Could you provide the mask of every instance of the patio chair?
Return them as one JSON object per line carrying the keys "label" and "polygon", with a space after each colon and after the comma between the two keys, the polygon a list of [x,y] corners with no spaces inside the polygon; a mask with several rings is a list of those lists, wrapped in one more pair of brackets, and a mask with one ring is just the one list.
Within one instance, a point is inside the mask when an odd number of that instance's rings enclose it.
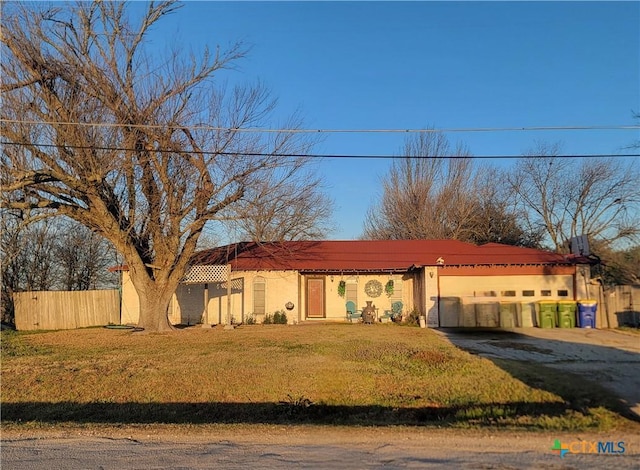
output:
{"label": "patio chair", "polygon": [[359,310],[357,310],[355,302],[351,301],[347,301],[346,304],[346,314],[348,322],[361,321],[362,317],[362,312]]}
{"label": "patio chair", "polygon": [[389,320],[394,321],[401,319],[402,315],[403,304],[400,300],[392,303],[391,310],[385,310],[383,315],[381,317],[381,321]]}

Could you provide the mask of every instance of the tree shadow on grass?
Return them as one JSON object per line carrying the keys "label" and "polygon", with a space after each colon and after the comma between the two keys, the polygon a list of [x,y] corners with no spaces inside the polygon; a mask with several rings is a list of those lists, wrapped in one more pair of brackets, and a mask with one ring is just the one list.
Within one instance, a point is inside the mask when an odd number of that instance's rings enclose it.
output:
{"label": "tree shadow on grass", "polygon": [[[640,354],[611,346],[604,346],[581,341],[581,332],[574,329],[575,337],[547,339],[535,334],[528,335],[526,329],[518,330],[449,328],[440,330],[452,344],[471,353],[484,357],[530,387],[548,391],[562,398],[570,409],[588,414],[589,409],[602,407],[631,420],[640,422],[640,416],[637,412],[640,401],[640,378],[637,373],[640,363]],[[594,330],[589,330],[589,334],[599,334]]]}
{"label": "tree shadow on grass", "polygon": [[534,418],[544,415],[561,416],[567,412],[564,403],[539,403],[523,402],[486,404],[450,407],[436,407],[402,408],[379,406],[349,406],[316,404],[292,401],[277,403],[224,403],[220,402],[200,403],[76,403],[69,402],[51,403],[38,402],[8,403],[2,404],[2,421],[6,423],[35,422],[54,424],[59,423],[98,424],[299,424],[377,426],[396,426],[400,425],[419,426],[431,425],[452,426],[457,424],[472,425],[492,425],[499,419],[516,419],[523,416]]}

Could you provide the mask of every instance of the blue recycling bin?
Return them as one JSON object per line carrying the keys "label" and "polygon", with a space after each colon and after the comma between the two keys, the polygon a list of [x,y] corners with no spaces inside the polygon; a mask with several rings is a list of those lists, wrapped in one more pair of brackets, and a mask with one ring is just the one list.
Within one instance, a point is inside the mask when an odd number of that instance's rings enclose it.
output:
{"label": "blue recycling bin", "polygon": [[578,302],[578,326],[581,328],[596,328],[596,321],[597,301],[593,300],[583,300]]}

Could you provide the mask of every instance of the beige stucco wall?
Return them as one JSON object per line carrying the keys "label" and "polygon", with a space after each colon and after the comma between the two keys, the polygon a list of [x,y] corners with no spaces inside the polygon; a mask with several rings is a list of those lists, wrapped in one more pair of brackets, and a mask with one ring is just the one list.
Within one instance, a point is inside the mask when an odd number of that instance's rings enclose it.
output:
{"label": "beige stucco wall", "polygon": [[[367,305],[367,301],[371,301],[373,306],[377,308],[379,315],[383,315],[385,310],[391,310],[391,303],[400,300],[403,304],[403,312],[409,312],[413,307],[412,297],[413,285],[413,278],[407,275],[395,274],[368,274],[366,275],[331,275],[325,276],[325,318],[320,320],[345,321],[346,317],[346,298],[338,295],[338,287],[341,280],[350,283],[355,283],[357,296],[355,301],[357,309],[361,310]],[[366,283],[372,280],[378,280],[383,287],[383,293],[377,297],[370,297],[365,291]],[[384,292],[384,287],[390,279],[394,281],[394,294],[389,296]],[[303,281],[302,285],[303,303],[306,298],[305,284]]]}
{"label": "beige stucco wall", "polygon": [[[236,322],[245,322],[249,315],[253,315],[259,323],[263,321],[265,315],[255,315],[253,292],[254,281],[258,278],[264,279],[265,285],[265,314],[272,314],[278,311],[285,311],[289,323],[295,323],[299,321],[300,308],[298,298],[298,273],[294,271],[250,271],[248,272],[232,272],[231,314]],[[208,311],[210,323],[215,324],[227,324],[227,303],[226,284],[221,288],[210,292]],[[289,311],[284,307],[289,301],[295,306]]]}
{"label": "beige stucco wall", "polygon": [[[574,300],[573,275],[510,275],[508,276],[440,276],[440,297],[460,297],[464,299],[491,300],[490,296],[482,295],[491,292],[495,292],[499,300],[512,300],[516,301],[525,300],[535,301],[539,300],[564,299]],[[503,299],[501,293],[514,290],[516,295]],[[524,296],[522,291],[529,290],[535,291],[533,296]],[[566,290],[568,295],[562,296],[557,293],[562,290]],[[543,295],[541,291],[551,291],[551,295]]]}
{"label": "beige stucco wall", "polygon": [[423,313],[426,317],[426,323],[428,327],[438,327],[439,323],[438,287],[439,279],[438,267],[425,267],[424,269],[423,284],[425,307]]}
{"label": "beige stucco wall", "polygon": [[[265,281],[266,313],[271,315],[277,311],[285,311],[289,323],[297,323],[303,321],[346,321],[346,299],[337,294],[340,279],[357,284],[357,307],[361,309],[366,306],[366,301],[371,300],[381,316],[385,310],[390,310],[392,302],[398,300],[403,302],[405,313],[413,307],[412,302],[413,279],[409,276],[381,274],[350,276],[330,275],[302,275],[294,271],[249,271],[232,273],[234,292],[232,296],[231,313],[237,321],[244,321],[248,315],[254,313],[253,294],[253,282],[259,277]],[[325,313],[324,318],[307,318],[306,280],[310,277],[324,279],[325,293],[324,297]],[[210,286],[210,296],[208,312],[211,324],[226,323],[226,291],[223,289],[216,292]],[[365,284],[372,279],[378,280],[383,286],[392,278],[396,286],[401,286],[390,298],[384,292],[377,298],[369,297],[365,292]],[[284,307],[289,301],[295,306],[289,311]],[[258,324],[264,320],[263,314],[256,316]]]}
{"label": "beige stucco wall", "polygon": [[[192,284],[194,285],[180,285],[177,290],[172,299],[169,308],[169,319],[172,324],[195,324],[199,322],[203,312],[203,307],[204,285]],[[127,271],[122,271],[121,324],[137,324],[139,317],[139,298]]]}
{"label": "beige stucco wall", "polygon": [[474,326],[476,322],[476,314],[481,303],[485,309],[491,307],[496,311],[492,314],[497,320],[498,316],[499,302],[515,303],[520,310],[525,303],[525,308],[536,308],[538,301],[551,300],[576,300],[573,275],[564,274],[562,275],[515,275],[493,276],[440,276],[439,281],[440,300],[439,305],[439,326],[443,327],[466,326]]}
{"label": "beige stucco wall", "polygon": [[[247,316],[254,313],[253,294],[253,283],[258,276],[265,280],[266,313],[271,314],[277,311],[285,311],[289,323],[320,320],[339,321],[346,321],[346,299],[338,294],[338,285],[341,280],[355,283],[357,287],[357,308],[362,309],[369,299],[376,307],[380,315],[391,308],[391,303],[397,300],[402,301],[405,314],[413,308],[413,295],[414,281],[412,276],[381,274],[350,276],[330,275],[312,276],[325,278],[325,316],[321,318],[308,319],[306,313],[306,276],[293,271],[232,272],[231,314],[236,323],[246,321]],[[226,283],[208,283],[207,287],[208,291],[208,308],[204,316],[205,288],[204,284],[186,284],[180,285],[170,304],[169,319],[174,324],[195,324],[204,321],[209,324],[226,324],[228,311]],[[122,307],[122,323],[135,324],[138,320],[139,312],[138,297],[127,272],[123,272]],[[364,290],[367,282],[374,279],[385,285],[389,279],[394,279],[395,289],[394,295],[390,297],[383,292],[379,297],[369,297]],[[294,308],[288,311],[284,306],[289,302],[294,303]],[[264,318],[261,314],[256,320],[261,323]]]}
{"label": "beige stucco wall", "polygon": [[597,299],[600,291],[600,284],[596,281],[591,282],[591,269],[589,265],[577,265],[576,286],[576,300]]}
{"label": "beige stucco wall", "polygon": [[139,299],[128,272],[123,270],[122,275],[122,287],[121,310],[121,324],[137,324],[139,317]]}
{"label": "beige stucco wall", "polygon": [[177,290],[172,299],[169,309],[169,319],[172,324],[176,324],[193,325],[202,322],[204,311],[204,302],[205,284],[183,284],[178,286]]}
{"label": "beige stucco wall", "polygon": [[[289,324],[304,321],[346,321],[346,298],[338,295],[338,286],[341,280],[356,285],[357,309],[365,308],[367,301],[372,301],[380,315],[391,308],[392,301],[401,300],[405,314],[415,308],[427,316],[429,327],[459,325],[464,305],[479,303],[504,301],[533,303],[539,300],[582,299],[589,295],[589,285],[579,273],[575,280],[573,275],[510,275],[494,276],[490,275],[474,276],[441,275],[438,267],[426,267],[424,271],[401,275],[384,273],[360,275],[302,275],[295,271],[266,271],[232,272],[230,313],[236,323],[246,321],[248,315],[254,313],[253,284],[257,277],[263,278],[265,283],[266,313],[271,314],[277,311],[285,311]],[[170,305],[169,318],[172,323],[195,324],[203,321],[209,324],[226,324],[228,307],[226,283],[208,283],[206,295],[204,284],[180,285]],[[308,277],[324,278],[325,292],[324,297],[325,317],[311,319],[307,317],[306,281]],[[139,312],[138,298],[127,272],[122,273],[122,324],[137,324]],[[383,286],[392,278],[396,286],[396,292],[389,298],[384,291],[380,296],[373,298],[366,295],[365,286],[370,280],[378,280]],[[454,314],[445,306],[457,303],[462,307],[453,309]],[[285,310],[286,302],[291,302],[294,306],[292,310]],[[503,296],[504,291],[515,291],[515,296]],[[535,291],[533,296],[522,295],[524,290]],[[562,290],[568,291],[566,298],[557,294]],[[542,290],[551,291],[551,296],[542,295]],[[487,296],[487,292],[495,292],[497,296]],[[589,278],[588,265],[584,276]],[[264,316],[258,316],[257,321],[262,322]],[[204,306],[207,296],[208,300],[206,312]]]}

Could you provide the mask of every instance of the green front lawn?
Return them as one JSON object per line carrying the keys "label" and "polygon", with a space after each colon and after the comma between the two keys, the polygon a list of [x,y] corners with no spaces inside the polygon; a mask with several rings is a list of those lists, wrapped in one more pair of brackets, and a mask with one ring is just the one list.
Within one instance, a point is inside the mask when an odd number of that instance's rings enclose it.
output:
{"label": "green front lawn", "polygon": [[617,402],[596,385],[531,364],[495,363],[460,350],[430,330],[389,324],[369,325],[349,324],[306,324],[298,325],[244,325],[232,331],[194,327],[167,334],[144,334],[99,328],[41,333],[2,332],[2,420],[4,425],[115,424],[177,424],[198,425],[235,423],[258,424],[397,425],[455,427],[493,427],[513,429],[604,430],[636,425],[623,418]]}

